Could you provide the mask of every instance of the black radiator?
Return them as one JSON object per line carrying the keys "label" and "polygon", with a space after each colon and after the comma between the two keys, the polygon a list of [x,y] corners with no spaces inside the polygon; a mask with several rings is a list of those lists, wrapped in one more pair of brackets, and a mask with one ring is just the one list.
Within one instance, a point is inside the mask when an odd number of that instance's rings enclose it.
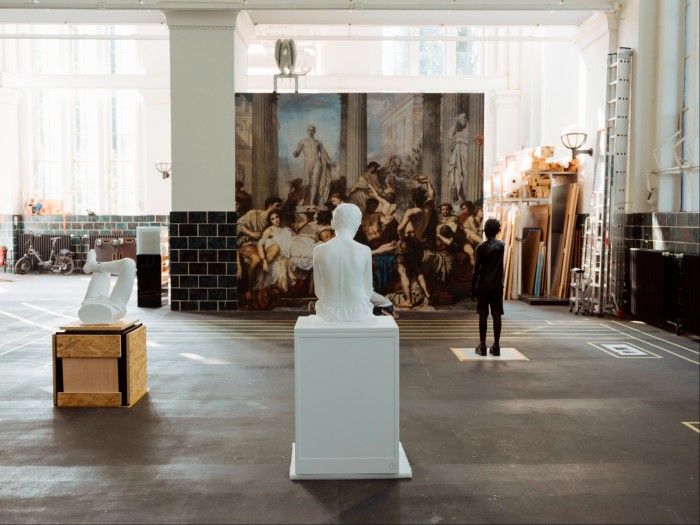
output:
{"label": "black radiator", "polygon": [[663,251],[631,248],[630,253],[630,289],[631,313],[634,318],[644,321],[659,324],[664,323],[664,302],[660,299],[664,296],[665,284],[664,263]]}
{"label": "black radiator", "polygon": [[698,305],[700,301],[700,281],[699,277],[700,269],[700,255],[692,254],[684,254],[681,260],[680,273],[680,300],[682,307],[682,324],[684,331],[700,335],[700,309]]}

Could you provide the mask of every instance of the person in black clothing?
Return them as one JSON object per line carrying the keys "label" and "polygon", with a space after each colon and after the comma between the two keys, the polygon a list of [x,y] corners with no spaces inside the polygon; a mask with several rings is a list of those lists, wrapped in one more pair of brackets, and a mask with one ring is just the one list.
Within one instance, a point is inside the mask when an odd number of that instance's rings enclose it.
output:
{"label": "person in black clothing", "polygon": [[503,306],[503,278],[504,242],[495,238],[500,231],[500,222],[494,218],[486,220],[484,231],[487,239],[476,247],[475,260],[472,282],[472,300],[477,300],[477,311],[479,315],[479,326],[480,344],[475,350],[478,355],[487,356],[487,351],[485,342],[489,309],[493,318],[494,343],[489,352],[494,356],[500,356],[501,317],[504,313]]}

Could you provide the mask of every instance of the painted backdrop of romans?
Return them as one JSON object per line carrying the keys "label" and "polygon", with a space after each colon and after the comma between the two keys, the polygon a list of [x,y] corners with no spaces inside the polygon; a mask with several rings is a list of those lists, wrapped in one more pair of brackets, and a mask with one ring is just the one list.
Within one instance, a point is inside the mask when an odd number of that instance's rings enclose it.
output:
{"label": "painted backdrop of romans", "polygon": [[[454,244],[435,243],[435,231],[440,225],[439,205],[446,202],[453,204],[455,217],[461,214],[460,204],[466,200],[477,207],[481,204],[483,172],[483,94],[261,94],[236,95],[236,177],[254,210],[262,210],[267,197],[276,196],[285,201],[294,195],[293,181],[301,178],[305,186],[310,182],[303,172],[304,153],[293,156],[300,140],[308,138],[307,126],[315,126],[314,138],[322,143],[326,153],[333,191],[352,188],[371,161],[385,168],[393,155],[398,160],[390,168],[379,170],[378,176],[382,184],[394,174],[395,216],[398,224],[406,211],[414,207],[411,191],[417,187],[428,188],[416,178],[425,175],[434,188],[430,242],[421,248],[422,272],[425,284],[419,284],[415,252],[408,293],[413,295],[413,309],[469,308],[471,265],[468,249],[460,249],[462,222]],[[261,268],[252,268],[252,284],[248,283],[250,259],[239,252],[239,306],[244,309],[264,309],[278,307],[307,308],[314,299],[311,271],[306,271],[303,259],[319,238],[317,221],[312,220],[297,231],[274,230],[267,245],[280,244],[286,266],[277,265],[274,275],[285,274],[285,285],[275,286]],[[400,249],[375,257],[375,290],[405,307],[407,300],[399,270],[403,260]],[[452,150],[450,137],[454,130],[454,122],[460,113],[467,114],[468,162],[459,194],[450,191],[448,172]],[[293,228],[291,217],[298,223],[304,220],[302,200],[285,224]],[[315,212],[332,208],[329,202],[317,202]],[[356,194],[347,200],[358,202]]]}

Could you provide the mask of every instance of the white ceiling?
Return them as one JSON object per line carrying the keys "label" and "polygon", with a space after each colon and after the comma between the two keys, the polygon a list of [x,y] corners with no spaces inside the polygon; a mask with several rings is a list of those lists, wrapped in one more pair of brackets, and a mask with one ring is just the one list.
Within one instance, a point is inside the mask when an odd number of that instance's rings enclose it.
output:
{"label": "white ceiling", "polygon": [[616,8],[616,3],[587,0],[376,0],[238,0],[220,1],[186,0],[0,0],[0,23],[164,23],[163,10],[191,10],[196,9],[245,10],[253,23],[263,25],[336,25],[420,25],[424,26],[513,25],[552,25],[579,26],[596,11],[608,11]]}

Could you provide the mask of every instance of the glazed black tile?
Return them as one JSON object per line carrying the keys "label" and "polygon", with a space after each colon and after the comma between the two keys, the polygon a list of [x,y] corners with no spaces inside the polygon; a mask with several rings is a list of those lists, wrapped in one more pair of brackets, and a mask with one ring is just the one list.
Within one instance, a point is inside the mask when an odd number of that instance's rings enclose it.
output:
{"label": "glazed black tile", "polygon": [[207,242],[207,247],[210,249],[225,249],[226,245],[226,239],[222,237],[208,237]]}
{"label": "glazed black tile", "polygon": [[211,301],[222,301],[226,299],[226,290],[216,288],[218,289],[211,289],[207,290],[207,299]]}
{"label": "glazed black tile", "polygon": [[236,251],[232,250],[218,250],[218,262],[235,262],[237,257]]}
{"label": "glazed black tile", "polygon": [[208,214],[208,222],[218,224],[225,223],[226,221],[226,212],[218,211],[209,211]]}
{"label": "glazed black tile", "polygon": [[179,212],[172,211],[174,212],[170,212],[170,223],[187,223],[188,221],[188,214],[187,212],[177,211]]}
{"label": "glazed black tile", "polygon": [[208,236],[206,237],[215,236],[218,234],[218,226],[215,224],[205,223],[207,224],[200,224],[198,227],[198,235],[201,236]]}
{"label": "glazed black tile", "polygon": [[197,211],[189,211],[188,214],[189,222],[198,224],[207,222],[207,212]]}
{"label": "glazed black tile", "polygon": [[237,226],[234,224],[227,223],[229,224],[222,224],[218,226],[218,235],[225,237],[233,237],[237,236]]}
{"label": "glazed black tile", "polygon": [[205,248],[207,243],[205,237],[201,237],[197,236],[197,237],[187,237],[188,244],[187,242],[187,247],[191,249],[201,249]]}

